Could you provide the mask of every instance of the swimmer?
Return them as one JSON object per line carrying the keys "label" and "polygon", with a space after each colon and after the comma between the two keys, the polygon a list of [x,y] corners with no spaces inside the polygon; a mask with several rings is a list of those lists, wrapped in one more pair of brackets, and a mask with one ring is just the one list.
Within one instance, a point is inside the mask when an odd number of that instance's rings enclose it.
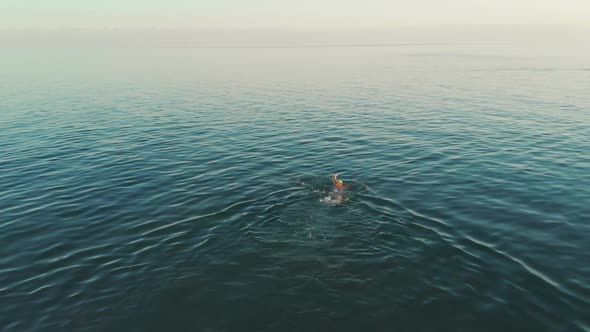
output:
{"label": "swimmer", "polygon": [[336,173],[332,175],[332,181],[336,190],[345,190],[346,188],[342,180],[338,179],[339,174],[337,173]]}
{"label": "swimmer", "polygon": [[346,192],[347,187],[342,180],[338,179],[339,174],[332,174],[332,180],[334,187],[324,198],[320,199],[322,202],[332,206],[336,206],[344,204],[347,201]]}

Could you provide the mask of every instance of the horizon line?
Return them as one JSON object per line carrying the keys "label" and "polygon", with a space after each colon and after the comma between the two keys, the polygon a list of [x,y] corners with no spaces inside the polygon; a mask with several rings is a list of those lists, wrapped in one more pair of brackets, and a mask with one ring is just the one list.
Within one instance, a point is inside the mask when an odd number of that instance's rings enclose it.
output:
{"label": "horizon line", "polygon": [[118,27],[114,26],[94,27],[0,27],[0,31],[49,31],[53,32],[64,31],[153,31],[163,32],[186,31],[256,31],[314,32],[321,31],[329,32],[334,31],[377,31],[407,29],[426,29],[449,28],[490,28],[513,27],[517,28],[536,27],[556,27],[567,28],[590,29],[590,24],[554,23],[461,23],[459,24],[447,24],[409,25],[389,26],[373,27],[369,26],[363,27],[327,27],[323,28],[313,27],[306,28],[300,27],[218,27],[214,26],[206,27],[159,27],[155,26],[135,27]]}

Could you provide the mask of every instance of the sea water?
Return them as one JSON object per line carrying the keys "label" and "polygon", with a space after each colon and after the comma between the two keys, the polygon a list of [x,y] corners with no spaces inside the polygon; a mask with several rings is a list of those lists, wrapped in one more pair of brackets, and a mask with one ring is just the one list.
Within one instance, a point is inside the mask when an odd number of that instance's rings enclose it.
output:
{"label": "sea water", "polygon": [[[590,331],[590,57],[571,54],[541,54],[503,45],[407,45],[364,47],[252,48],[2,49],[0,59],[0,331]],[[352,187],[344,204],[335,207],[321,201],[331,189],[330,175],[336,172]]]}

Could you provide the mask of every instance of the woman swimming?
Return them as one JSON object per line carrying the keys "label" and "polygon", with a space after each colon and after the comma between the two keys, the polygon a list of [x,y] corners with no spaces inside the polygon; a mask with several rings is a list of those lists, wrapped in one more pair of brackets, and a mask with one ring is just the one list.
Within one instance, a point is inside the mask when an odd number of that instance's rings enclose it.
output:
{"label": "woman swimming", "polygon": [[323,193],[324,196],[320,199],[321,202],[331,206],[339,206],[344,204],[348,200],[349,190],[348,186],[341,180],[337,178],[340,176],[337,172],[330,177],[333,183],[333,187],[328,191],[327,187]]}
{"label": "woman swimming", "polygon": [[343,190],[347,188],[346,187],[344,184],[342,180],[338,179],[339,174],[337,173],[336,173],[332,175],[332,179],[335,189],[339,190]]}

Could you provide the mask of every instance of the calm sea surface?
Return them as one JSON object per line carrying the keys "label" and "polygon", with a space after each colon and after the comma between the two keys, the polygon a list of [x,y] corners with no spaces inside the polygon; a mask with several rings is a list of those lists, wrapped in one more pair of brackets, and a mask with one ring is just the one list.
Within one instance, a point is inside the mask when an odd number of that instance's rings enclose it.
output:
{"label": "calm sea surface", "polygon": [[[0,57],[0,331],[590,331],[590,57],[586,55],[541,53],[526,47],[515,50],[505,45],[425,45],[421,46],[216,49],[2,49]],[[345,205],[333,206],[323,203],[334,171],[350,186]]]}

